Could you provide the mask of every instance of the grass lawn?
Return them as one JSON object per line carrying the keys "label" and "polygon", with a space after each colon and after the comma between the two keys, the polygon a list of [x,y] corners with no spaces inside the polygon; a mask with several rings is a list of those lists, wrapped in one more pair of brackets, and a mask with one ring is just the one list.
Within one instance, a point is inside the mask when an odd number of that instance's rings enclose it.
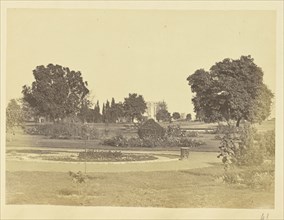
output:
{"label": "grass lawn", "polygon": [[[220,178],[224,171],[222,165],[215,165],[211,167],[190,169],[178,169],[182,162],[168,162],[163,164],[163,169],[152,169],[159,164],[143,164],[143,169],[136,169],[132,172],[128,172],[127,166],[135,165],[124,165],[120,168],[126,167],[125,172],[114,172],[114,164],[109,172],[102,170],[92,170],[86,183],[82,184],[78,189],[68,174],[69,169],[74,171],[78,168],[78,164],[64,164],[65,168],[59,172],[58,167],[51,171],[47,169],[40,169],[36,172],[29,168],[26,172],[21,169],[6,171],[6,203],[11,204],[41,204],[64,205],[111,206],[140,207],[197,208],[274,208],[274,188],[268,190],[254,189],[239,185],[231,185],[223,183]],[[100,144],[101,140],[106,137],[100,137],[96,140],[90,140],[86,142],[82,140],[57,140],[42,136],[34,136],[18,133],[9,140],[7,138],[6,147],[6,152],[29,150],[39,150],[43,154],[50,153],[57,148],[72,148],[78,150],[85,148],[148,151],[152,150],[159,151],[157,155],[169,150],[175,152],[171,157],[175,158],[180,149],[179,147],[132,148],[122,148],[104,146]],[[199,136],[192,139],[202,140],[206,144],[191,150],[205,152],[218,152],[219,140],[215,140],[215,135],[200,132]],[[136,135],[128,128],[121,125],[110,126],[108,137],[121,133]],[[199,122],[182,123],[180,127],[204,129],[214,126]],[[274,129],[274,120],[256,126],[261,131]],[[22,169],[25,165],[35,167],[31,161],[24,163],[17,161]],[[103,131],[105,125],[99,124],[99,129]],[[215,153],[205,153],[203,158]],[[42,166],[47,167],[47,165],[38,163],[37,166]],[[194,159],[194,153],[199,155],[199,152],[193,152],[192,156]],[[8,165],[14,161],[8,161]],[[136,164],[137,168],[142,164]]]}
{"label": "grass lawn", "polygon": [[217,165],[212,167],[180,171],[144,172],[102,173],[88,173],[89,179],[78,188],[72,181],[68,173],[50,172],[28,172],[24,171],[10,172],[6,172],[6,200],[8,204],[37,204],[70,205],[105,206],[144,207],[195,208],[274,208],[274,193],[273,189],[267,191],[255,190],[240,186],[224,184],[218,177],[224,172],[221,166]]}

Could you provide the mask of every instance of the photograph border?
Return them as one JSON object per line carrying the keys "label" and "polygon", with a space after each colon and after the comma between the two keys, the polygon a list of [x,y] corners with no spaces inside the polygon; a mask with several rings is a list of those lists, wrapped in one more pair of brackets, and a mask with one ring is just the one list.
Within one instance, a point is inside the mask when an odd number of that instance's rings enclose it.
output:
{"label": "photograph border", "polygon": [[[1,1],[1,211],[0,219],[267,219],[283,219],[283,126],[284,122],[283,117],[283,1],[202,1],[198,2],[194,1],[179,1],[181,2],[168,1],[98,1]],[[6,138],[5,129],[6,84],[6,47],[7,43],[6,32],[6,14],[8,8],[71,8],[116,9],[129,9],[170,10],[271,10],[276,11],[277,15],[276,64],[277,62],[276,73],[276,147],[275,202],[275,209],[208,209],[202,208],[198,209],[186,208],[160,208],[108,207],[84,207],[40,205],[6,205],[5,196],[5,142]]]}

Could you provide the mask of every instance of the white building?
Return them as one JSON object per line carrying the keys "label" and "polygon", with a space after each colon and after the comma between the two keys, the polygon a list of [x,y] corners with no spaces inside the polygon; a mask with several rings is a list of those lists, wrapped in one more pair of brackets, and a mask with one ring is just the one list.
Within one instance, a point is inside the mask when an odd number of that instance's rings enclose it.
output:
{"label": "white building", "polygon": [[152,118],[152,119],[156,120],[157,109],[158,103],[159,102],[146,102],[147,108],[145,114],[144,112],[144,116],[148,117],[148,119]]}

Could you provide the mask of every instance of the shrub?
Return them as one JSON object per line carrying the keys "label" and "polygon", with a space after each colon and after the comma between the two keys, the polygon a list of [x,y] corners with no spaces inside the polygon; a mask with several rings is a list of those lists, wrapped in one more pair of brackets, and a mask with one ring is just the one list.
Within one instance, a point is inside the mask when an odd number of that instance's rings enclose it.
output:
{"label": "shrub", "polygon": [[76,194],[78,193],[73,189],[61,189],[58,191],[59,195],[68,196],[70,196]]}
{"label": "shrub", "polygon": [[180,137],[184,137],[186,132],[185,131],[181,129],[179,125],[168,125],[166,132],[166,135],[169,136]]}
{"label": "shrub", "polygon": [[261,149],[266,152],[267,156],[274,157],[275,153],[275,130],[271,130],[273,131],[268,131],[264,133],[258,134],[256,137],[256,141],[257,139],[260,149]]}
{"label": "shrub", "polygon": [[213,134],[211,133],[216,134],[233,134],[238,132],[238,128],[235,125],[231,124],[226,125],[224,124],[219,123],[217,127],[213,131],[209,132],[209,133]]}
{"label": "shrub", "polygon": [[84,159],[91,160],[96,160],[113,159],[121,159],[122,157],[122,153],[119,151],[101,151],[89,150],[85,152],[79,152],[78,158],[82,160]]}
{"label": "shrub", "polygon": [[190,131],[186,133],[186,136],[189,137],[198,137],[199,135],[200,134],[196,131]]}
{"label": "shrub", "polygon": [[[257,133],[256,129],[248,124],[238,130],[231,130],[232,133],[227,133],[221,138],[220,153],[218,157],[222,157],[222,160],[225,165],[226,171],[223,177],[224,182],[231,184],[241,184],[254,189],[272,189],[274,182],[274,171],[275,169],[274,162],[275,136],[274,131],[265,132],[264,134]],[[266,160],[266,164],[264,159],[268,156],[270,156],[270,160]],[[237,173],[234,167],[239,167],[240,170]]]}
{"label": "shrub", "polygon": [[241,184],[243,180],[238,172],[234,171],[230,171],[229,173],[227,170],[223,176],[223,180],[225,183],[232,184]]}
{"label": "shrub", "polygon": [[112,138],[106,139],[103,141],[103,145],[106,145],[118,147],[127,147],[128,145],[126,137],[125,139],[122,135],[118,135],[113,137]]}
{"label": "shrub", "polygon": [[222,137],[221,138],[220,153],[217,158],[222,157],[222,162],[225,164],[225,168],[228,168],[229,165],[246,166],[259,165],[263,163],[264,157],[264,153],[262,149],[256,144],[255,139],[256,133],[256,129],[255,129],[249,125],[246,125],[239,130],[235,130],[233,129]]}
{"label": "shrub", "polygon": [[41,124],[34,127],[28,127],[24,130],[27,134],[36,135],[43,135],[48,136],[55,139],[86,139],[88,134],[89,139],[94,139],[98,138],[99,134],[98,130],[95,128],[88,125],[83,124],[79,123],[55,123],[53,124]]}
{"label": "shrub", "polygon": [[269,163],[271,164],[263,164],[258,166],[246,167],[240,170],[236,170],[232,169],[226,170],[224,175],[223,176],[223,180],[225,183],[232,184],[237,184],[246,186],[250,188],[257,189],[268,190],[272,190],[274,186],[274,174],[275,168],[274,163]]}
{"label": "shrub", "polygon": [[141,139],[142,138],[133,138],[127,139],[122,136],[116,136],[109,139],[105,139],[102,144],[104,145],[120,147],[197,147],[203,144],[204,144],[204,142],[191,139],[184,137],[171,137],[157,138],[153,138],[149,137]]}
{"label": "shrub", "polygon": [[146,138],[163,138],[165,134],[165,129],[152,119],[150,119],[145,122],[145,123],[140,126],[138,130],[138,134],[141,139]]}

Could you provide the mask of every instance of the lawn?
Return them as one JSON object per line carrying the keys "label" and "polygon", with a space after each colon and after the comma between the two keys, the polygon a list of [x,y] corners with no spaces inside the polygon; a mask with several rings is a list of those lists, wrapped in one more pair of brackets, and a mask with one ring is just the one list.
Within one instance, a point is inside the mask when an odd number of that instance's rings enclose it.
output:
{"label": "lawn", "polygon": [[221,166],[217,165],[212,167],[182,171],[144,172],[101,173],[88,173],[88,179],[86,183],[81,184],[78,189],[72,181],[68,173],[50,172],[26,172],[22,171],[12,172],[6,172],[7,183],[6,184],[6,200],[8,204],[42,204],[65,205],[108,206],[137,207],[202,208],[274,208],[274,194],[273,189],[266,191],[251,189],[241,186],[224,184],[218,177],[222,175],[224,171]]}
{"label": "lawn", "polygon": [[[17,163],[17,169],[6,170],[6,200],[8,204],[37,204],[70,205],[103,206],[146,207],[195,208],[274,208],[274,189],[263,190],[240,185],[231,185],[223,183],[221,176],[225,173],[221,163],[208,167],[194,166],[184,169],[184,162],[169,162],[120,165],[95,165],[103,167],[107,166],[109,171],[101,170],[90,170],[88,181],[80,186],[81,195],[68,174],[69,170],[77,171],[79,165],[73,164],[64,164],[61,171],[51,164],[36,163],[35,168],[32,161],[7,161],[8,168],[11,163]],[[30,153],[36,150],[43,154],[51,153],[55,150],[59,151],[63,148],[71,148],[75,150],[81,150],[86,148],[145,151],[157,151],[156,155],[163,155],[163,152],[171,151],[170,155],[175,159],[179,154],[180,148],[176,147],[135,148],[111,147],[100,144],[103,137],[95,140],[57,140],[42,136],[36,136],[26,135],[18,131],[16,135],[6,142],[6,151],[10,153],[17,152]],[[199,131],[199,136],[192,139],[203,140],[205,144],[197,148],[193,148],[192,151],[201,151],[191,153],[192,165],[196,163],[204,164],[203,160],[212,159],[212,153],[215,159],[218,154],[219,140],[215,140],[215,135]],[[202,130],[211,129],[214,124],[207,124],[199,122],[192,122],[179,124],[189,130]],[[123,132],[136,135],[133,131],[134,128],[121,125],[110,126],[108,136],[115,135]],[[260,131],[270,130],[274,128],[274,121],[269,121],[257,126]],[[98,124],[98,128],[103,132],[104,124]],[[125,172],[115,172],[120,168]],[[57,169],[44,169],[53,167]],[[23,170],[26,166],[30,169]]]}

